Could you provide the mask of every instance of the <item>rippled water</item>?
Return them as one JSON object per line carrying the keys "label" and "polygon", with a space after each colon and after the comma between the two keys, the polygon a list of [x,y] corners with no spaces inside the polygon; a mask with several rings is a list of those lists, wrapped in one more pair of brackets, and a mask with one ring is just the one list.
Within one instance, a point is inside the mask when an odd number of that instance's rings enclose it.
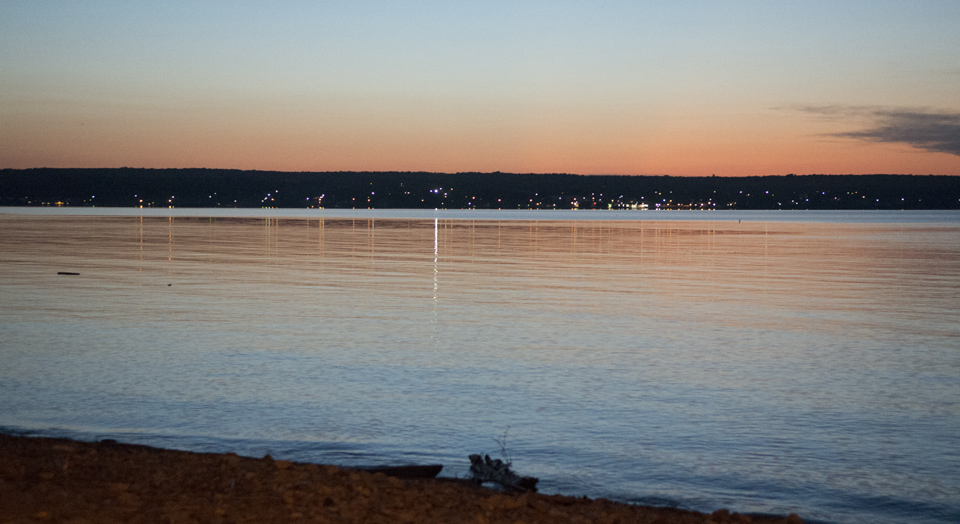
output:
{"label": "rippled water", "polygon": [[960,508],[960,213],[590,213],[348,212],[336,213],[167,211],[138,216],[131,210],[85,210],[82,217],[55,211],[9,210],[0,215],[0,426],[6,431],[120,440],[195,450],[230,450],[244,454],[351,465],[391,462],[442,462],[445,475],[465,475],[470,452],[500,453],[494,438],[504,434],[518,472],[541,477],[542,490],[707,510],[727,507],[740,512],[798,513],[806,519],[836,522],[959,522]]}

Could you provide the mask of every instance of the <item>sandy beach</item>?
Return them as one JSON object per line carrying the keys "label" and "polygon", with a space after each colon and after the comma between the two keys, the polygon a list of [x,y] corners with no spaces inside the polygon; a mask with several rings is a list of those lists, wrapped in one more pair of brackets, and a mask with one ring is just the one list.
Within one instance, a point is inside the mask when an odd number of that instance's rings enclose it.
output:
{"label": "sandy beach", "polygon": [[109,442],[90,443],[59,439],[0,435],[0,524],[25,522],[104,523],[124,522],[163,523],[319,522],[342,523],[414,522],[527,523],[751,523],[802,523],[799,517],[748,516],[719,510],[712,514],[630,505],[605,500],[530,493],[510,494],[457,479],[410,480],[325,465],[294,463],[268,457],[250,458],[230,454],[196,453]]}

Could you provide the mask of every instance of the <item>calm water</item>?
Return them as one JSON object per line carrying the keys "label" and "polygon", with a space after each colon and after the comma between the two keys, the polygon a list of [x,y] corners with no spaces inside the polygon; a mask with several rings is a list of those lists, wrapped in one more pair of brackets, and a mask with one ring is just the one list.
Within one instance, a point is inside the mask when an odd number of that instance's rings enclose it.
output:
{"label": "calm water", "polygon": [[494,438],[508,431],[508,449],[520,474],[540,476],[542,491],[712,511],[723,506],[740,512],[797,513],[807,519],[834,522],[960,522],[960,212],[921,213],[441,212],[351,212],[163,210],[140,216],[133,210],[35,210],[0,209],[0,430],[89,439],[109,438],[184,449],[209,450],[348,465],[414,462],[443,462],[445,475],[466,475],[468,453],[500,453]]}

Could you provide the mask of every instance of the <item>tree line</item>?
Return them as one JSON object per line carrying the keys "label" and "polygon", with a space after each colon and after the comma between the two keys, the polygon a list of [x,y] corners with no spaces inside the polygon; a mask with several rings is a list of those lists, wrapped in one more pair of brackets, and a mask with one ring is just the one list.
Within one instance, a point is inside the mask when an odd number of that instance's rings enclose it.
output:
{"label": "tree line", "polygon": [[68,205],[73,206],[142,207],[333,208],[565,209],[899,209],[960,209],[960,176],[890,175],[801,175],[737,177],[613,176],[562,174],[388,172],[289,172],[201,169],[162,169],[116,168],[92,169],[39,168],[22,170],[0,169],[0,206]]}

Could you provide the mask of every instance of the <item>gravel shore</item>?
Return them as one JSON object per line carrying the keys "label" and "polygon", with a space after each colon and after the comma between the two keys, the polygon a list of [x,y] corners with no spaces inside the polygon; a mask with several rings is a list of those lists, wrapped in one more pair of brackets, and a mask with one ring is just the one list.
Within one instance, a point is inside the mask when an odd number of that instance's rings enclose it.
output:
{"label": "gravel shore", "polygon": [[406,480],[375,473],[345,469],[324,465],[293,463],[266,457],[258,459],[228,454],[196,453],[106,442],[88,443],[68,440],[0,435],[0,524],[13,523],[60,522],[73,524],[96,523],[350,523],[650,523],[781,523],[798,524],[803,521],[794,514],[787,517],[749,516],[719,510],[712,514],[623,504],[605,500],[529,493],[517,495],[477,486],[470,482],[452,479]]}

